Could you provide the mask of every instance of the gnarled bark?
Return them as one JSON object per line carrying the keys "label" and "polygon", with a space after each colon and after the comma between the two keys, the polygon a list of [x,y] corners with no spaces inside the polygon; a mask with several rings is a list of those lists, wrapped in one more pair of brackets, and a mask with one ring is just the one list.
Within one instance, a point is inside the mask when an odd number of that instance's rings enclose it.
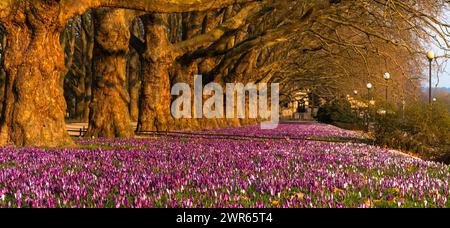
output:
{"label": "gnarled bark", "polygon": [[82,21],[82,30],[83,30],[81,34],[83,51],[82,61],[84,68],[84,85],[85,91],[84,96],[82,122],[89,122],[90,105],[92,97],[92,90],[93,68],[92,64],[93,56],[93,52],[95,40],[93,20],[91,16],[89,19],[90,13],[86,13],[81,17]]}
{"label": "gnarled bark", "polygon": [[[180,120],[174,120],[171,115],[170,110],[171,101],[170,90],[169,71],[177,58],[182,56],[199,48],[210,44],[218,40],[229,31],[233,31],[244,25],[247,18],[255,15],[261,10],[261,4],[253,3],[247,5],[243,8],[233,17],[227,20],[218,26],[204,25],[206,13],[202,12],[198,12],[183,15],[183,18],[189,22],[183,25],[183,41],[172,44],[169,39],[167,15],[161,14],[154,14],[146,15],[143,19],[146,35],[146,50],[144,55],[143,68],[143,83],[138,130],[143,131],[152,131],[156,130],[161,131],[168,130],[172,128],[183,129],[195,129],[209,125],[214,127],[218,125],[216,120],[205,120],[199,121],[198,119]],[[194,75],[198,73],[198,65],[200,60],[194,60],[188,61],[178,61],[175,71],[174,81],[188,83],[193,89],[193,81]],[[208,23],[216,23],[213,20]]]}
{"label": "gnarled bark", "polygon": [[12,143],[23,146],[31,145],[36,146],[61,146],[70,145],[71,141],[65,127],[64,116],[66,109],[66,105],[63,94],[61,82],[61,74],[64,69],[64,53],[60,45],[60,34],[57,28],[49,30],[47,26],[37,22],[30,16],[31,12],[27,12],[28,23],[32,26],[15,27],[11,24],[7,25],[8,35],[5,50],[5,66],[7,74],[7,78],[3,111],[0,130],[0,145]]}
{"label": "gnarled bark", "polygon": [[194,0],[190,1],[148,0],[131,1],[115,0],[62,0],[58,1],[37,0],[33,1],[0,1],[0,21],[4,26],[8,34],[7,45],[5,49],[5,67],[7,75],[3,113],[0,128],[0,144],[13,143],[17,145],[56,146],[70,144],[71,141],[65,129],[64,121],[66,106],[62,90],[61,75],[64,71],[64,53],[60,45],[59,34],[69,19],[75,16],[84,14],[88,9],[103,7],[115,7],[139,10],[151,12],[162,12],[166,13],[204,10],[218,8],[237,3],[244,2],[249,0]]}
{"label": "gnarled bark", "polygon": [[[141,67],[140,56],[138,52],[135,48],[131,48],[128,61],[128,89],[130,97],[129,112],[130,112],[131,120],[135,122],[138,120],[139,114],[139,102],[141,83]],[[138,38],[140,37],[140,31],[139,20],[137,19],[132,22],[131,29],[131,33]]]}
{"label": "gnarled bark", "polygon": [[139,131],[162,131],[169,130],[172,120],[170,112],[170,107],[171,101],[170,90],[169,69],[173,61],[171,44],[168,38],[167,29],[167,15],[161,14],[150,14],[143,17],[144,27],[146,34],[147,49],[143,59],[143,75],[140,110],[138,128]]}
{"label": "gnarled bark", "polygon": [[129,137],[133,136],[133,130],[131,126],[131,121],[128,109],[130,99],[127,89],[127,57],[129,49],[128,47],[130,38],[129,23],[125,10],[109,9],[100,9],[93,12],[95,28],[94,64],[94,74],[92,87],[93,97],[91,105],[89,125],[86,137],[106,137],[110,138],[119,137]]}

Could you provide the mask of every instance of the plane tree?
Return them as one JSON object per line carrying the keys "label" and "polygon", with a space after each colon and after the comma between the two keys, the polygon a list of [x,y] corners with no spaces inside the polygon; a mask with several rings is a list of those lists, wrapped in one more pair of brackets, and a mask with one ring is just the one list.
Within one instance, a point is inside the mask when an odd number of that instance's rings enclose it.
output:
{"label": "plane tree", "polygon": [[2,119],[0,125],[0,144],[7,144],[11,143],[21,146],[29,145],[40,146],[59,146],[73,144],[65,129],[64,117],[66,110],[66,103],[64,99],[61,83],[61,73],[65,71],[64,51],[60,44],[60,34],[64,30],[69,19],[82,14],[93,8],[108,7],[124,8],[150,12],[165,13],[196,11],[218,8],[241,2],[246,2],[246,0],[148,0],[133,1],[115,0],[35,0],[19,1],[8,0],[0,2],[0,22],[4,28],[6,35],[6,44],[4,48],[4,63],[6,74],[5,94]]}

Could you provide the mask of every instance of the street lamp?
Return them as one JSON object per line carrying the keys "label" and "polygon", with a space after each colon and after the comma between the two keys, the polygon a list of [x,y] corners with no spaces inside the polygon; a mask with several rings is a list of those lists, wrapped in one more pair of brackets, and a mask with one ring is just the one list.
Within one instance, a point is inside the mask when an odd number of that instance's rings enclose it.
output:
{"label": "street lamp", "polygon": [[386,104],[388,101],[388,88],[389,84],[388,83],[391,77],[392,76],[388,73],[385,73],[384,76],[383,76],[386,82]]}
{"label": "street lamp", "polygon": [[431,105],[432,101],[432,62],[435,58],[435,55],[433,51],[429,51],[427,54],[427,57],[429,61],[429,102]]}
{"label": "street lamp", "polygon": [[404,121],[405,117],[405,112],[406,106],[406,102],[405,98],[402,97],[402,118]]}
{"label": "street lamp", "polygon": [[371,98],[371,90],[373,87],[374,86],[370,83],[366,83],[368,84],[366,85],[368,90],[368,102],[370,102]]}
{"label": "street lamp", "polygon": [[372,83],[367,83],[367,86],[369,99],[370,101],[370,91],[373,87]]}
{"label": "street lamp", "polygon": [[358,108],[358,103],[357,98],[358,94],[358,90],[353,90],[354,97],[355,103],[356,104],[354,110],[355,110],[356,118],[358,118],[358,115],[360,118],[359,114],[360,115]]}
{"label": "street lamp", "polygon": [[370,108],[371,102],[370,104],[371,100],[371,90],[373,87],[372,83],[367,83],[366,88],[367,86],[368,92],[368,98],[367,102],[368,100],[367,106],[368,104],[367,113],[367,132],[371,131],[370,130]]}

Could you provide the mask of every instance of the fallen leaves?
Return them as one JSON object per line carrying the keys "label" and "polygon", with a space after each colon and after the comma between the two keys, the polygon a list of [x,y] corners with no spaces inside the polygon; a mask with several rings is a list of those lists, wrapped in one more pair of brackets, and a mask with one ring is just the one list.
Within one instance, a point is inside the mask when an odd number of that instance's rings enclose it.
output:
{"label": "fallen leaves", "polygon": [[296,199],[300,200],[304,200],[305,194],[304,194],[300,192],[299,193],[295,193],[291,196],[291,200],[295,200]]}

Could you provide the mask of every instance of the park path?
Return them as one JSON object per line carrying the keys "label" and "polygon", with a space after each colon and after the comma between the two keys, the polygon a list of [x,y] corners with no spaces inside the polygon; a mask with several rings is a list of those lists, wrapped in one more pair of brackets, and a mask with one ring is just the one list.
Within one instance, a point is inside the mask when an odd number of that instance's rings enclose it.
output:
{"label": "park path", "polygon": [[[78,137],[84,133],[88,128],[88,123],[78,122],[66,122],[66,128],[69,133],[69,135],[74,137]],[[296,124],[294,123],[302,124],[306,124],[310,123],[313,124],[318,122],[312,121],[284,121],[282,123]],[[132,125],[133,129],[136,129],[137,125],[137,122],[133,122]]]}

